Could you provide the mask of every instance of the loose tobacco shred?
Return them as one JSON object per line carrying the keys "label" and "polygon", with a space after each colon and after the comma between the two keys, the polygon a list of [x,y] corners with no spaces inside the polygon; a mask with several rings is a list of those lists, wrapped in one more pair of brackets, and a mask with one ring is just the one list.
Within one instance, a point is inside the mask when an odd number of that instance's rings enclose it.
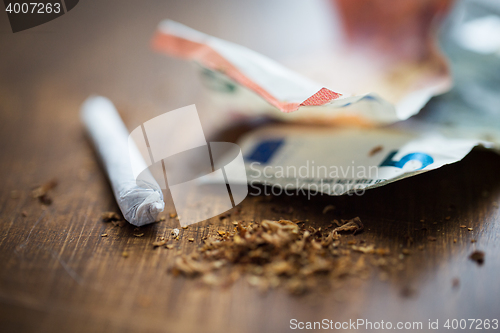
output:
{"label": "loose tobacco shred", "polygon": [[[209,285],[226,285],[233,282],[242,276],[246,276],[248,283],[262,290],[283,286],[292,294],[301,294],[325,282],[343,278],[350,275],[366,276],[367,268],[362,257],[358,261],[350,257],[350,247],[346,248],[347,243],[340,247],[340,232],[358,232],[364,228],[359,218],[353,218],[334,230],[327,232],[311,227],[306,228],[288,220],[280,220],[276,221],[266,220],[246,226],[238,222],[233,231],[222,232],[218,230],[215,234],[205,238],[203,246],[190,255],[183,255],[176,258],[170,273],[192,277],[200,276],[202,282]],[[352,249],[360,252],[377,253],[373,246],[364,248],[352,246]]]}
{"label": "loose tobacco shred", "polygon": [[38,199],[41,203],[45,205],[49,205],[52,204],[52,199],[49,195],[49,191],[56,187],[57,185],[57,180],[54,179],[34,189],[31,193],[33,198]]}

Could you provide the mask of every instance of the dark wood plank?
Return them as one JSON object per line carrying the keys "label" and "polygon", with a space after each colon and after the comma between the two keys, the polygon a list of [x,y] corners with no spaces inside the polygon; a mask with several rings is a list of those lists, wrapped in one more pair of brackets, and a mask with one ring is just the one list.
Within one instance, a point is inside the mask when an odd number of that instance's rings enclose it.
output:
{"label": "dark wood plank", "polygon": [[[143,237],[137,237],[133,226],[120,228],[100,221],[101,212],[117,209],[106,179],[84,134],[78,116],[79,105],[91,93],[103,94],[115,101],[130,129],[161,112],[194,103],[202,103],[197,79],[187,64],[152,53],[147,45],[157,23],[166,16],[229,39],[237,40],[239,35],[247,45],[261,51],[271,47],[271,37],[259,44],[262,35],[233,25],[239,19],[262,21],[262,27],[271,26],[273,19],[260,16],[264,3],[241,5],[220,1],[210,4],[152,2],[81,2],[71,13],[43,26],[18,34],[11,34],[3,16],[0,23],[0,142],[2,187],[0,192],[0,319],[3,331],[141,331],[276,332],[289,331],[289,320],[313,321],[326,318],[338,321],[361,318],[377,321],[423,321],[452,318],[500,318],[499,252],[500,218],[500,159],[494,153],[476,150],[460,162],[426,174],[370,191],[360,197],[275,197],[268,201],[250,196],[241,203],[238,219],[255,220],[278,218],[308,219],[312,226],[326,226],[334,219],[359,216],[367,227],[363,234],[342,237],[345,242],[354,239],[389,248],[401,269],[382,282],[379,268],[373,268],[367,278],[350,278],[327,293],[292,297],[280,289],[264,294],[249,286],[244,279],[229,287],[212,289],[201,286],[198,281],[172,277],[166,272],[177,252],[186,253],[193,251],[209,228],[219,228],[222,222],[216,218],[185,230],[177,250],[154,249],[151,243],[179,225],[174,218],[142,228]],[[52,194],[54,203],[46,208],[30,196],[32,187],[57,177],[58,185]],[[486,252],[485,264],[480,266],[467,258],[475,248]],[[202,122],[209,128],[218,118],[202,113]],[[293,30],[294,17],[279,21]],[[337,208],[325,216],[322,211],[329,203]],[[401,248],[411,249],[411,254],[400,259]],[[461,223],[473,227],[473,232],[459,227]],[[168,202],[166,213],[174,212],[172,203]],[[460,286],[452,287],[453,278],[459,278]],[[187,237],[195,237],[195,243],[187,243]],[[279,29],[274,38],[284,31]],[[221,10],[225,15],[215,16]]]}

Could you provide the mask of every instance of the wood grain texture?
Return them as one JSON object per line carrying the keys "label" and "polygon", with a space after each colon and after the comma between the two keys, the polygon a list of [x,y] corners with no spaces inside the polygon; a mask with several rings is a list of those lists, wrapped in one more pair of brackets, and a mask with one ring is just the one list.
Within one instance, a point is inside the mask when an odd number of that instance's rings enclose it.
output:
{"label": "wood grain texture", "polygon": [[[292,318],[304,321],[331,319],[336,321],[363,318],[374,321],[423,321],[452,318],[500,318],[500,208],[500,158],[491,152],[475,150],[461,162],[425,174],[369,191],[362,197],[274,197],[270,199],[248,196],[225,223],[215,218],[185,230],[175,249],[153,248],[152,243],[179,225],[172,219],[141,228],[142,237],[129,225],[119,228],[99,220],[103,211],[118,211],[110,189],[78,118],[79,105],[89,94],[97,93],[110,97],[117,105],[130,129],[165,111],[200,102],[199,83],[187,64],[152,53],[149,49],[149,40],[159,20],[169,17],[230,40],[242,39],[244,44],[261,51],[272,48],[272,39],[287,29],[295,29],[295,17],[279,18],[278,33],[263,39],[259,29],[273,25],[274,18],[261,15],[266,3],[241,4],[219,1],[210,3],[143,1],[101,1],[81,3],[67,15],[40,27],[16,34],[11,33],[5,18],[0,14],[0,175],[0,321],[3,332],[51,332],[60,331],[91,332],[194,332],[287,332]],[[208,231],[236,219],[246,221],[279,218],[308,219],[312,226],[326,226],[335,218],[350,218],[359,216],[366,226],[360,235],[343,237],[343,241],[364,239],[366,243],[389,248],[398,259],[402,248],[409,248],[412,253],[399,259],[402,268],[383,282],[375,268],[367,279],[350,278],[327,293],[293,297],[280,289],[263,294],[242,280],[230,287],[212,289],[201,286],[198,281],[172,277],[166,272],[177,252],[191,253]],[[54,202],[45,209],[29,195],[34,187],[53,178],[59,181],[52,194]],[[486,252],[485,264],[480,266],[467,258],[475,248]],[[202,123],[208,129],[219,121],[213,114],[201,113]],[[234,22],[249,22],[263,22],[251,32]],[[323,208],[331,203],[337,208],[323,215]],[[166,213],[174,212],[172,202],[167,202]],[[294,2],[288,6],[296,13],[300,5]],[[451,284],[455,277],[461,282],[457,288]],[[459,226],[463,224],[472,227],[472,232]],[[295,46],[283,49],[292,52]],[[196,238],[189,244],[187,237]]]}

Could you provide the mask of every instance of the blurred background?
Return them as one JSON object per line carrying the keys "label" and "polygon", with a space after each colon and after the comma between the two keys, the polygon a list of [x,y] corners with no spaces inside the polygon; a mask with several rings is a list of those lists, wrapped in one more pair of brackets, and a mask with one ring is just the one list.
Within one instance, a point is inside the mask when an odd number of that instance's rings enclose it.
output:
{"label": "blurred background", "polygon": [[[440,44],[450,61],[457,88],[440,100],[440,109],[446,109],[456,101],[470,108],[480,109],[494,118],[499,72],[498,60],[499,4],[493,0],[460,0],[453,6],[452,0],[392,2],[391,6],[382,6],[383,1],[275,1],[271,2],[189,1],[184,2],[147,0],[142,2],[105,0],[97,2],[82,1],[75,10],[43,25],[13,34],[10,29],[6,15],[0,15],[1,71],[0,75],[2,110],[2,116],[14,121],[22,117],[24,122],[31,122],[34,114],[41,114],[41,105],[52,102],[52,106],[44,111],[44,116],[54,118],[55,113],[67,119],[77,112],[79,103],[88,95],[97,93],[109,97],[127,118],[127,125],[132,128],[155,115],[190,104],[197,103],[205,129],[222,121],[223,112],[204,112],[206,100],[201,93],[201,85],[198,75],[187,62],[153,52],[150,46],[152,37],[160,21],[167,18],[180,22],[197,30],[247,47],[282,63],[309,77],[327,85],[334,76],[341,76],[342,88],[351,86],[350,77],[360,76],[359,73],[342,72],[342,66],[332,62],[330,67],[338,67],[338,70],[324,70],[329,58],[342,45],[353,45],[360,49],[360,53],[376,49],[387,57],[422,60],[435,51],[436,27],[441,24]],[[448,124],[452,122],[447,112],[435,111],[432,119]],[[481,126],[491,125],[491,120],[482,122]],[[459,106],[466,118],[467,110]]]}
{"label": "blurred background", "polygon": [[[196,285],[171,278],[166,272],[173,253],[154,251],[150,243],[176,220],[145,228],[145,238],[133,237],[133,227],[121,228],[111,244],[99,243],[106,226],[99,220],[102,212],[117,209],[105,176],[87,139],[78,114],[82,102],[93,93],[112,99],[130,130],[157,115],[196,103],[207,140],[228,124],[228,114],[209,105],[199,75],[188,62],[153,52],[150,43],[160,21],[171,19],[208,34],[245,46],[320,81],[336,75],[317,68],[341,44],[363,53],[375,51],[388,57],[386,63],[399,59],[421,62],[440,50],[447,56],[454,85],[451,91],[432,99],[414,120],[450,133],[500,142],[500,2],[496,0],[415,0],[331,1],[323,0],[229,1],[100,0],[79,2],[70,12],[54,20],[28,30],[12,33],[6,14],[0,12],[0,177],[3,189],[0,198],[0,267],[0,313],[12,326],[52,332],[54,327],[108,329],[161,331],[167,327],[177,332],[228,327],[235,332],[272,330],[285,332],[292,315],[308,321],[334,315],[347,320],[362,315],[369,319],[402,320],[480,316],[491,318],[499,313],[498,288],[498,210],[489,205],[499,198],[498,155],[475,153],[455,165],[378,189],[362,198],[324,198],[304,204],[303,198],[278,198],[273,211],[266,202],[244,202],[245,208],[257,217],[280,216],[282,207],[293,207],[298,215],[327,223],[321,209],[333,202],[340,212],[358,215],[375,227],[362,236],[397,251],[406,243],[411,232],[424,229],[421,220],[425,214],[428,229],[440,236],[446,227],[450,233],[431,243],[423,232],[414,238],[427,246],[425,253],[408,256],[408,268],[390,285],[373,277],[338,295],[305,301],[278,294],[262,296],[243,286],[221,291],[192,291]],[[31,188],[54,177],[58,177],[57,200],[43,213],[29,195]],[[466,258],[473,247],[472,238],[487,250],[487,264],[480,268]],[[456,225],[455,218],[484,232],[474,236]],[[451,279],[459,275],[464,288],[458,294],[452,290]],[[121,253],[126,248],[136,251],[124,263]],[[21,190],[21,201],[11,201],[11,191]],[[418,288],[418,298],[413,291],[406,288],[409,283]],[[460,247],[452,244],[457,237]],[[167,202],[167,213],[173,204]]]}
{"label": "blurred background", "polygon": [[[129,119],[127,124],[131,129],[155,115],[187,105],[200,102],[200,84],[197,75],[186,61],[166,57],[151,50],[151,40],[159,22],[167,18],[181,22],[198,30],[248,47],[280,61],[310,52],[335,38],[337,24],[331,18],[334,14],[330,3],[323,1],[278,1],[274,2],[190,1],[105,1],[94,2],[83,1],[71,12],[43,25],[15,34],[11,32],[6,15],[0,17],[0,34],[2,71],[0,76],[3,105],[22,103],[13,107],[4,107],[1,114],[12,113],[11,117],[24,117],[40,110],[40,102],[61,103],[65,100],[83,101],[89,94],[97,93],[109,97]],[[60,107],[53,103],[49,114],[56,112],[77,114],[78,106]],[[206,116],[202,115],[204,125],[209,121]],[[52,96],[44,95],[44,91],[51,91]],[[36,101],[37,97],[48,100]],[[31,96],[28,100],[20,96]]]}

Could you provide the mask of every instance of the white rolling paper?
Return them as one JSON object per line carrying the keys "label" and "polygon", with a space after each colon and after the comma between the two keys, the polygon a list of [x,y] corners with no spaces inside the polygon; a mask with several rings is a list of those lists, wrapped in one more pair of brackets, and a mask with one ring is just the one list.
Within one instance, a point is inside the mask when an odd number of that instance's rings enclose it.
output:
{"label": "white rolling paper", "polygon": [[81,118],[84,123],[109,179],[114,195],[123,215],[128,222],[136,226],[141,226],[155,221],[158,215],[164,208],[163,194],[160,187],[147,168],[138,180],[134,177],[133,166],[147,165],[135,145],[130,149],[128,139],[129,133],[111,101],[105,97],[97,96],[91,96],[83,104],[81,110]]}

